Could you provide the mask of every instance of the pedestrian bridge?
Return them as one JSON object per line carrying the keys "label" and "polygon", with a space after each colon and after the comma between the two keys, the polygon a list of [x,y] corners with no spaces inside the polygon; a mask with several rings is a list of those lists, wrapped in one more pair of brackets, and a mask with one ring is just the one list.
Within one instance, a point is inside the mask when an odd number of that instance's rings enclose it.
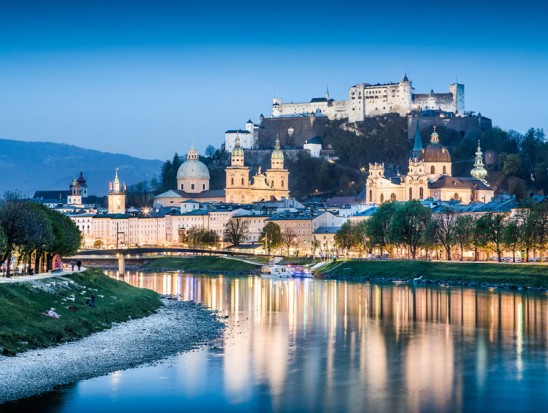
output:
{"label": "pedestrian bridge", "polygon": [[171,247],[136,247],[132,248],[104,249],[91,249],[81,250],[75,255],[68,258],[73,260],[106,259],[117,259],[120,255],[128,259],[138,259],[157,258],[163,256],[187,256],[191,255],[228,256],[242,256],[240,257],[259,256],[268,257],[268,255],[237,252],[222,250],[198,249]]}

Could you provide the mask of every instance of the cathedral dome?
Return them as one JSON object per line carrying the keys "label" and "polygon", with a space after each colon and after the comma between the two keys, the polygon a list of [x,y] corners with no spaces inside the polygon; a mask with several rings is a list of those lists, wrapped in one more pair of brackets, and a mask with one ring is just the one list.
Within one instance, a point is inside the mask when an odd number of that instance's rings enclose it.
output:
{"label": "cathedral dome", "polygon": [[198,160],[198,155],[196,150],[192,147],[189,151],[187,156],[187,160],[179,167],[177,174],[177,179],[210,179],[210,174],[208,169],[205,164]]}
{"label": "cathedral dome", "polygon": [[421,151],[420,160],[427,162],[451,162],[451,157],[447,148],[439,143],[439,137],[434,128],[434,131],[431,136],[431,141],[429,145]]}

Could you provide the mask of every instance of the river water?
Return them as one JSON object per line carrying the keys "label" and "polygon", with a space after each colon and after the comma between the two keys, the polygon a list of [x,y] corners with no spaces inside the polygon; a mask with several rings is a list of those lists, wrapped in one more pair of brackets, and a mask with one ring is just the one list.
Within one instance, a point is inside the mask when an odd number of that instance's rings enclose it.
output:
{"label": "river water", "polygon": [[202,303],[227,315],[227,328],[218,343],[170,358],[153,366],[137,368],[77,383],[39,397],[19,402],[14,407],[17,411],[67,412],[149,411],[168,412],[458,412],[539,412],[548,410],[548,296],[543,294],[436,287],[418,287],[389,284],[363,284],[328,280],[267,280],[256,277],[232,277],[179,274],[151,274],[133,273],[125,276],[126,281],[136,286]]}

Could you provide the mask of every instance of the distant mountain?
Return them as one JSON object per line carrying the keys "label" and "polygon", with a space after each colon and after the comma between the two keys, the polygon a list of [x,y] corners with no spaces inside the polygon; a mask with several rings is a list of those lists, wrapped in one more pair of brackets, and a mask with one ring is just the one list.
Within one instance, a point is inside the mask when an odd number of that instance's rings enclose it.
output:
{"label": "distant mountain", "polygon": [[26,195],[32,196],[36,190],[47,190],[68,189],[73,178],[78,176],[81,170],[86,178],[90,195],[105,195],[108,191],[108,182],[114,178],[115,169],[119,168],[119,178],[128,185],[158,177],[163,162],[158,160],[145,160],[126,155],[109,153],[86,149],[71,145],[46,142],[28,142],[12,140],[0,139],[0,196],[7,190],[20,190]]}

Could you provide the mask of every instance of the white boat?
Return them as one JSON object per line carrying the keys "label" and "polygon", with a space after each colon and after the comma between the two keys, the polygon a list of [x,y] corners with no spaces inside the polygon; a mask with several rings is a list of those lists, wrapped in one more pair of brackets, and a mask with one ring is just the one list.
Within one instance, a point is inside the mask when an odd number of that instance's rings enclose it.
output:
{"label": "white boat", "polygon": [[313,278],[313,275],[310,269],[305,267],[295,267],[294,270],[294,277],[299,278]]}
{"label": "white boat", "polygon": [[290,266],[278,265],[266,265],[261,268],[261,278],[265,278],[284,279],[292,278],[294,275],[294,268]]}

